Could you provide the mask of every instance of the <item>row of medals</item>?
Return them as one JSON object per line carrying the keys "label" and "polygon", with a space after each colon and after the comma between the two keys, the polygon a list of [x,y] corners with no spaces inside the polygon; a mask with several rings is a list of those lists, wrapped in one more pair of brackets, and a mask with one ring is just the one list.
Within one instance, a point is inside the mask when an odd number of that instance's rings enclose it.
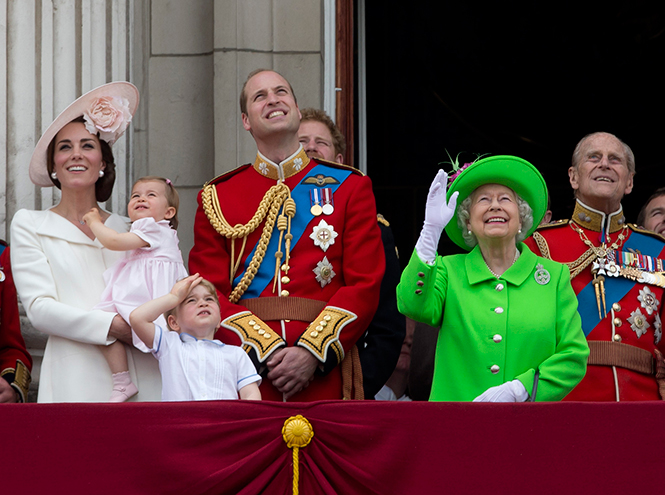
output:
{"label": "row of medals", "polygon": [[320,216],[321,214],[330,215],[334,212],[334,206],[332,196],[332,190],[328,188],[321,189],[315,188],[310,191],[310,201],[312,205],[309,211],[315,216]]}
{"label": "row of medals", "polygon": [[598,275],[606,275],[612,277],[623,277],[637,282],[661,287],[665,287],[665,274],[662,272],[649,272],[636,267],[628,266],[621,266],[611,260],[608,262],[606,257],[599,257],[593,265],[592,271]]}

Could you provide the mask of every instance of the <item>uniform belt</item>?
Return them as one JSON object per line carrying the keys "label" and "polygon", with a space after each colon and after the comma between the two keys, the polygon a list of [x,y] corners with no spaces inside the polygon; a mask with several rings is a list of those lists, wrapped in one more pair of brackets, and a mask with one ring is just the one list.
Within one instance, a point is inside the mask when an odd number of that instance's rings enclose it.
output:
{"label": "uniform belt", "polygon": [[239,300],[239,303],[245,307],[263,321],[280,320],[294,320],[310,322],[314,321],[320,314],[326,306],[326,302],[312,299],[288,296],[290,297],[263,297]]}
{"label": "uniform belt", "polygon": [[656,371],[656,363],[652,355],[649,351],[633,346],[625,344],[605,341],[588,341],[590,352],[588,360],[588,365],[617,366],[638,372],[651,375],[655,375]]}

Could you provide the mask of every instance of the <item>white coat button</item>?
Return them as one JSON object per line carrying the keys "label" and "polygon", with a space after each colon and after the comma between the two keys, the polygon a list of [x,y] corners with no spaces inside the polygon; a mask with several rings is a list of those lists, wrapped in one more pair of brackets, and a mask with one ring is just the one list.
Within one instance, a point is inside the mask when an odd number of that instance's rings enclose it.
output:
{"label": "white coat button", "polygon": [[500,291],[502,291],[504,289],[504,285],[500,283],[496,285],[495,290]]}
{"label": "white coat button", "polygon": [[501,342],[502,340],[502,336],[498,334],[495,334],[493,337],[493,341],[497,343]]}
{"label": "white coat button", "polygon": [[498,308],[494,308],[496,309],[494,310],[496,314],[500,314],[503,313],[504,309],[501,307],[496,307]]}
{"label": "white coat button", "polygon": [[499,366],[495,364],[496,365],[492,365],[490,369],[493,374],[497,374],[500,370],[500,368]]}

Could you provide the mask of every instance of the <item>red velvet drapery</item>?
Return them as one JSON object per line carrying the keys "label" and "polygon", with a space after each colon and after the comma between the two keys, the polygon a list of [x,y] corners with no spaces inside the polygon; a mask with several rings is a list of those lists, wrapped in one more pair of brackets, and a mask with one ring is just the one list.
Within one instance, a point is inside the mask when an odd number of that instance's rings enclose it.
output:
{"label": "red velvet drapery", "polygon": [[331,401],[303,404],[228,402],[102,404],[21,404],[0,406],[0,438],[5,476],[0,484],[0,493],[173,494],[292,494],[292,453],[282,438],[281,430],[286,418],[300,414],[311,422],[315,434],[310,444],[299,451],[300,494],[404,494],[457,493],[528,494],[661,493],[665,438],[659,425],[665,417],[665,403],[558,403],[546,404],[392,403],[368,401]]}

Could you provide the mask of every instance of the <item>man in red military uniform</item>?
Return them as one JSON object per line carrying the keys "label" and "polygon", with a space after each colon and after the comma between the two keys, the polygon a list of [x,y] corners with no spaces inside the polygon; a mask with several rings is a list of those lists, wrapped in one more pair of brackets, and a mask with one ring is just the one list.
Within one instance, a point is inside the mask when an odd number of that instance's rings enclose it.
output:
{"label": "man in red military uniform", "polygon": [[578,297],[582,326],[590,347],[589,363],[585,379],[563,400],[600,401],[657,400],[663,399],[665,372],[661,352],[665,352],[665,343],[662,338],[663,298],[665,283],[663,260],[665,256],[665,244],[660,236],[626,223],[621,206],[622,197],[632,191],[635,168],[634,155],[627,145],[611,134],[595,133],[584,137],[576,147],[569,173],[570,182],[575,192],[576,204],[572,219],[540,227],[526,243],[536,253],[569,265],[573,287]]}
{"label": "man in red military uniform", "polygon": [[198,272],[216,286],[220,294],[222,323],[217,335],[222,341],[243,346],[264,376],[261,390],[263,399],[304,401],[362,396],[361,373],[355,343],[362,335],[376,311],[385,262],[370,180],[358,171],[346,166],[309,158],[298,141],[300,114],[290,83],[274,71],[262,70],[251,73],[242,90],[240,99],[243,127],[253,135],[258,149],[256,160],[210,181],[201,192],[195,223],[195,244],[189,256],[190,273]]}
{"label": "man in red military uniform", "polygon": [[0,299],[1,303],[0,334],[0,403],[26,402],[31,378],[30,372],[32,365],[32,359],[26,348],[21,332],[16,291],[14,285],[10,267],[9,250],[4,242],[0,240]]}

